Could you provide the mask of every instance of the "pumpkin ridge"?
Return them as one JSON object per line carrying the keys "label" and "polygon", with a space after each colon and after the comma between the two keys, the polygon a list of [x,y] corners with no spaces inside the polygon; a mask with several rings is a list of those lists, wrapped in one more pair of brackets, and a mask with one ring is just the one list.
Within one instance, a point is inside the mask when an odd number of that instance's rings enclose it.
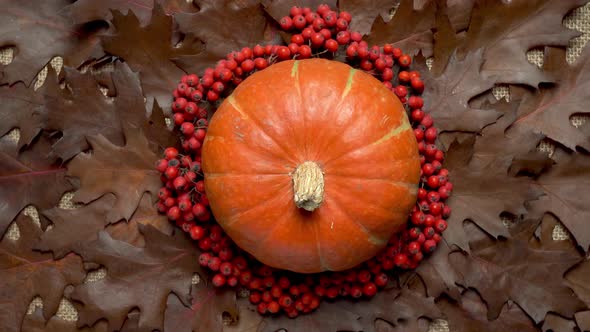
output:
{"label": "pumpkin ridge", "polygon": [[363,233],[367,234],[368,241],[377,246],[385,246],[388,241],[389,237],[385,239],[381,239],[373,235],[371,231],[370,231],[362,224],[357,220],[353,218],[349,214],[347,209],[343,208],[338,201],[332,197],[331,200],[332,204],[334,205],[342,211],[344,215],[346,215],[358,228],[362,230]]}
{"label": "pumpkin ridge", "polygon": [[240,177],[251,176],[284,176],[289,174],[287,173],[233,173],[227,172],[225,173],[213,172],[211,173],[203,173],[209,178],[218,178],[228,176]]}
{"label": "pumpkin ridge", "polygon": [[314,226],[315,241],[316,243],[320,265],[320,269],[324,271],[328,271],[332,269],[330,267],[329,265],[325,260],[322,254],[321,247],[321,243],[319,233],[320,232],[318,223],[315,223]]}
{"label": "pumpkin ridge", "polygon": [[[345,174],[340,174],[337,172],[332,171],[328,171],[330,168],[330,163],[335,161],[339,159],[337,158],[336,158],[323,163],[323,166],[325,170],[325,175],[335,176],[350,177],[355,177],[360,179],[364,179],[367,177],[363,177],[360,173],[359,176],[352,176]],[[408,160],[415,160],[419,161],[419,157],[413,156],[409,156],[407,157],[403,157],[395,160],[388,164],[388,165],[393,166],[399,164],[397,163],[405,162]]]}
{"label": "pumpkin ridge", "polygon": [[326,164],[333,161],[337,160],[354,152],[361,151],[366,148],[375,146],[383,142],[383,138],[388,137],[385,141],[394,137],[396,137],[412,129],[412,128],[407,119],[407,117],[404,113],[402,116],[402,121],[397,127],[392,129],[390,132],[378,140],[372,143],[364,145],[358,147],[345,152],[338,156],[332,158],[323,162]]}
{"label": "pumpkin ridge", "polygon": [[[274,203],[276,199],[277,200],[283,196],[281,195],[276,195],[276,196],[259,204],[256,204],[238,213],[233,215],[231,219],[224,222],[223,221],[223,226],[227,227],[231,227],[235,222],[239,221],[244,214],[256,208],[258,208],[267,204]],[[287,184],[280,187],[272,193],[277,193],[284,192],[286,188],[292,184],[288,183]]]}
{"label": "pumpkin ridge", "polygon": [[416,185],[416,183],[411,182],[399,181],[391,180],[380,178],[370,178],[359,176],[358,177],[354,176],[345,175],[329,173],[329,177],[341,177],[349,179],[367,180],[370,181],[381,181],[392,184],[397,185],[404,187],[409,190],[417,190]]}
{"label": "pumpkin ridge", "polygon": [[238,102],[232,94],[226,100],[236,111],[242,115],[244,120],[250,120],[259,131],[270,139],[277,147],[281,149],[284,155],[289,162],[295,163],[294,159],[288,159],[292,156],[285,147],[280,144],[278,139],[269,134],[258,121],[254,117],[250,116],[242,110]]}

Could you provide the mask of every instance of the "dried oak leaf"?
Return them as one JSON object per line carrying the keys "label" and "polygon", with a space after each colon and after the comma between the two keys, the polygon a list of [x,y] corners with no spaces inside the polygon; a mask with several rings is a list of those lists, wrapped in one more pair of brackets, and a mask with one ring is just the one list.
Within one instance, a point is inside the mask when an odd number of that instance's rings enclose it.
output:
{"label": "dried oak leaf", "polygon": [[457,299],[460,297],[460,290],[457,286],[457,282],[460,280],[457,272],[450,263],[449,259],[449,255],[452,251],[450,247],[443,238],[438,244],[436,251],[421,263],[416,270],[416,272],[424,282],[426,290],[428,296],[437,298],[443,294],[447,294],[450,298]]}
{"label": "dried oak leaf", "polygon": [[550,213],[556,216],[570,232],[575,239],[578,245],[586,252],[590,245],[590,234],[587,223],[590,218],[590,210],[588,207],[588,198],[590,194],[590,157],[580,154],[575,154],[568,159],[562,161],[554,166],[547,172],[541,175],[536,182],[537,186],[545,195],[538,200],[531,203],[531,213],[537,215],[541,215],[546,212]]}
{"label": "dried oak leaf", "polygon": [[570,39],[582,33],[565,28],[562,23],[565,15],[575,8],[585,4],[587,0],[565,0],[561,1],[527,0],[502,1],[488,0],[476,2],[473,12],[465,43],[464,50],[471,51],[485,47],[484,61],[480,70],[483,78],[495,77],[503,83],[526,84],[537,87],[540,82],[549,82],[553,81],[551,76],[540,70],[527,60],[526,52],[533,48],[546,45],[566,47]]}
{"label": "dried oak leaf", "polygon": [[138,307],[141,313],[138,326],[141,331],[157,329],[162,330],[166,303],[169,294],[173,293],[180,298],[182,302],[188,305],[191,298],[189,290],[193,274],[200,271],[197,258],[197,248],[183,233],[177,232],[172,236],[165,235],[151,226],[140,225],[139,228],[146,241],[145,248],[135,247],[125,242],[115,240],[104,231],[99,232],[98,239],[80,247],[77,251],[85,261],[100,264],[109,271],[106,277],[98,281],[77,286],[71,294],[72,299],[83,304],[79,308],[79,325],[91,325],[103,318],[108,320],[109,330],[120,329],[130,311]]}
{"label": "dried oak leaf", "polygon": [[400,4],[397,9],[392,19],[387,22],[381,17],[377,17],[373,24],[371,31],[366,37],[366,41],[371,45],[381,45],[388,43],[401,48],[406,54],[415,55],[421,52],[426,57],[432,56],[433,48],[433,34],[432,30],[435,25],[435,19],[436,3],[433,1],[428,1],[423,8],[417,10],[414,7],[413,0],[401,0]]}
{"label": "dried oak leaf", "polygon": [[58,259],[74,251],[82,244],[96,239],[99,231],[103,230],[107,222],[105,216],[111,210],[116,198],[110,194],[102,197],[93,202],[76,209],[63,209],[56,207],[41,212],[46,217],[53,223],[53,227],[47,230],[41,235],[40,240],[36,245],[34,249],[45,251],[52,251],[54,258]]}
{"label": "dried oak leaf", "polygon": [[444,8],[437,10],[435,18],[435,25],[436,31],[433,36],[434,41],[433,48],[433,59],[431,71],[436,77],[443,73],[448,63],[451,56],[455,54],[456,48],[460,45],[464,38],[464,33],[460,34],[456,33],[451,24],[449,16],[452,11],[446,7],[442,7]]}
{"label": "dried oak leaf", "polygon": [[235,290],[229,289],[217,289],[211,285],[207,285],[202,279],[197,285],[193,285],[191,291],[192,301],[189,307],[185,306],[176,296],[172,295],[168,297],[165,315],[164,328],[165,331],[185,332],[220,332],[224,330],[223,314],[227,313],[231,319],[236,320],[238,313]]}
{"label": "dried oak leaf", "polygon": [[[451,216],[448,220],[448,227],[443,236],[450,245],[456,245],[464,250],[468,251],[467,237],[463,227],[464,220],[471,220],[493,237],[506,237],[510,235],[507,228],[502,224],[500,215],[505,212],[517,216],[524,215],[527,211],[524,205],[527,201],[535,199],[543,193],[533,186],[533,179],[526,177],[517,177],[509,176],[506,168],[499,167],[500,162],[493,160],[478,166],[470,157],[475,152],[469,147],[473,144],[473,140],[468,140],[462,143],[453,143],[449,149],[445,163],[450,173],[449,177],[453,183],[453,193],[448,203],[452,210]],[[503,160],[501,153],[499,159]]]}
{"label": "dried oak leaf", "polygon": [[422,74],[424,82],[426,87],[423,96],[425,103],[424,109],[431,115],[440,131],[459,131],[478,132],[484,127],[494,122],[502,114],[496,111],[470,107],[469,103],[472,98],[493,88],[495,82],[494,78],[481,78],[479,69],[483,60],[481,49],[466,55],[464,59],[459,60],[456,53],[451,56],[443,74],[434,77],[428,70],[423,57],[415,57],[415,64]]}
{"label": "dried oak leaf", "polygon": [[67,321],[57,316],[54,316],[47,320],[43,317],[43,308],[39,307],[36,307],[35,311],[31,314],[26,315],[22,325],[22,331],[25,332],[108,332],[105,322],[100,322],[91,328],[78,329],[76,326],[76,321]]}
{"label": "dried oak leaf", "polygon": [[569,287],[573,289],[576,295],[590,307],[590,260],[585,260],[577,266],[571,270],[565,275],[565,279]]}
{"label": "dried oak leaf", "polygon": [[[180,31],[194,35],[204,43],[205,49],[198,54],[190,56],[182,56],[174,62],[186,71],[200,73],[206,68],[212,66],[218,61],[225,58],[227,54],[247,46],[252,47],[257,44],[278,43],[281,39],[280,34],[267,19],[260,0],[195,0],[200,9],[199,12],[193,14],[185,13],[176,14],[175,18],[179,25]],[[289,14],[287,10],[282,16]]]}
{"label": "dried oak leaf", "polygon": [[390,20],[390,12],[397,4],[396,2],[389,0],[366,1],[360,0],[339,0],[339,10],[348,12],[352,15],[353,19],[351,22],[349,27],[351,31],[357,31],[364,35],[369,33],[374,22],[379,15],[385,23]]}
{"label": "dried oak leaf", "polygon": [[80,178],[80,189],[74,193],[73,201],[87,203],[112,192],[116,197],[116,201],[110,212],[106,216],[106,222],[112,223],[122,219],[129,220],[137,208],[145,192],[151,193],[153,202],[156,200],[156,195],[161,185],[159,174],[154,168],[154,164],[157,159],[156,155],[150,150],[147,139],[139,129],[128,128],[125,135],[126,145],[122,147],[114,145],[102,135],[86,137],[93,150],[92,154],[82,153],[75,157],[68,165],[68,175]]}
{"label": "dried oak leaf", "polygon": [[176,86],[184,72],[171,61],[178,56],[197,53],[201,47],[192,37],[187,35],[179,46],[172,45],[173,29],[173,18],[165,13],[161,5],[156,4],[153,9],[150,24],[142,25],[136,15],[130,10],[126,15],[118,11],[112,11],[112,23],[117,31],[113,34],[101,37],[104,50],[108,53],[123,58],[134,71],[139,73],[143,91],[148,103],[148,109],[150,109],[154,99],[167,111],[172,101],[172,91]]}
{"label": "dried oak leaf", "polygon": [[450,253],[450,262],[464,278],[460,283],[463,287],[476,289],[488,306],[487,319],[497,319],[505,302],[511,300],[520,306],[537,324],[542,321],[549,311],[571,318],[575,312],[585,307],[583,302],[576,297],[563,278],[564,273],[581,260],[580,254],[569,244],[555,244],[546,234],[541,236],[541,240],[530,241],[539,223],[534,220],[525,220],[510,228],[511,238],[507,240],[495,240],[489,237],[473,224],[468,224],[470,231],[478,241],[470,241],[471,251],[470,255],[459,252]]}
{"label": "dried oak leaf", "polygon": [[575,332],[576,323],[572,320],[566,319],[560,316],[554,314],[548,313],[543,323],[542,328],[542,332]]}
{"label": "dried oak leaf", "polygon": [[449,325],[449,330],[455,332],[490,331],[512,331],[529,332],[538,331],[535,327],[532,321],[516,304],[508,303],[503,306],[498,318],[490,321],[487,316],[487,310],[486,305],[481,299],[477,293],[473,291],[468,291],[463,294],[458,303],[449,300],[443,297],[437,303],[437,305],[445,315]]}
{"label": "dried oak leaf", "polygon": [[15,48],[13,61],[8,65],[0,67],[3,72],[2,82],[12,83],[23,80],[27,86],[31,83],[41,69],[55,56],[59,55],[63,57],[66,65],[77,67],[89,57],[99,55],[98,40],[92,32],[87,32],[78,27],[61,15],[61,11],[66,5],[70,4],[70,0],[48,0],[44,1],[30,0],[15,1],[3,0],[0,3],[0,14],[3,18],[0,23],[0,47],[10,46]]}
{"label": "dried oak leaf", "polygon": [[126,242],[137,247],[145,247],[146,243],[144,238],[139,229],[139,225],[150,225],[167,235],[173,235],[174,227],[165,215],[160,214],[152,203],[152,200],[149,194],[144,194],[137,209],[129,221],[127,222],[122,221],[108,226],[106,230],[113,239]]}
{"label": "dried oak leaf", "polygon": [[590,115],[587,106],[590,102],[590,44],[587,44],[574,64],[570,66],[565,60],[565,50],[554,48],[547,48],[544,67],[547,71],[553,73],[556,80],[556,86],[551,88],[541,88],[537,94],[522,102],[517,119],[512,126],[525,131],[531,131],[542,134],[572,150],[579,146],[590,152],[590,135],[572,125],[570,119],[574,115]]}
{"label": "dried oak leaf", "polygon": [[61,139],[54,144],[52,153],[66,161],[89,147],[85,137],[100,134],[104,136],[115,144],[120,145],[124,143],[123,125],[129,124],[139,127],[143,126],[147,122],[143,100],[137,77],[126,64],[116,63],[112,78],[118,93],[113,102],[103,95],[94,77],[89,73],[83,74],[72,68],[64,68],[67,87],[62,90],[56,83],[48,84],[47,88],[49,96],[46,101],[47,123],[46,130],[60,131],[63,135]]}
{"label": "dried oak leaf", "polygon": [[42,231],[33,222],[30,218],[22,214],[15,220],[20,232],[19,240],[12,240],[5,237],[0,243],[0,274],[3,278],[0,287],[0,331],[15,332],[20,331],[22,322],[27,311],[29,304],[35,296],[40,296],[43,301],[43,313],[46,321],[56,313],[66,285],[76,285],[82,282],[85,276],[85,272],[82,265],[82,260],[76,254],[71,254],[59,260],[54,261],[50,255],[33,251],[33,247]]}
{"label": "dried oak leaf", "polygon": [[6,134],[11,130],[17,127],[20,131],[20,135],[18,147],[28,144],[37,136],[43,127],[43,118],[41,110],[43,103],[43,97],[40,93],[36,93],[32,88],[28,88],[21,82],[15,84],[0,86],[0,98],[2,102],[0,105],[0,137]]}
{"label": "dried oak leaf", "polygon": [[575,314],[575,319],[577,324],[581,331],[590,331],[590,309],[589,311],[585,311],[579,312]]}
{"label": "dried oak leaf", "polygon": [[446,13],[455,32],[459,32],[468,28],[472,15],[472,11],[476,1],[472,0],[446,0]]}
{"label": "dried oak leaf", "polygon": [[[78,24],[99,20],[108,20],[112,19],[111,10],[116,10],[125,13],[129,11],[133,11],[142,24],[147,24],[150,20],[154,3],[154,0],[137,0],[131,1],[109,0],[98,1],[90,0],[79,0],[64,8],[68,15]],[[180,0],[157,0],[163,7],[165,12],[168,14],[179,12],[188,12],[197,11],[198,7],[195,6],[192,1]]]}
{"label": "dried oak leaf", "polygon": [[32,205],[39,209],[47,209],[56,205],[64,193],[74,188],[66,178],[66,169],[54,164],[53,160],[46,158],[48,145],[45,145],[45,137],[40,137],[33,147],[18,154],[16,149],[9,151],[0,151],[0,202],[4,202],[0,206],[0,236],[3,235],[11,222],[24,207]]}

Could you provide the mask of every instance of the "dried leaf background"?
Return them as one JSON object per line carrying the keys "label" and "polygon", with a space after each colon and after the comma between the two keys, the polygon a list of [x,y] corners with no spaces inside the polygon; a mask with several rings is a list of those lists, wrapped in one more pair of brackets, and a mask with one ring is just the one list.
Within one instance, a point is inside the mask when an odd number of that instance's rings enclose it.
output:
{"label": "dried leaf background", "polygon": [[[281,328],[291,331],[559,331],[590,330],[590,264],[587,255],[590,244],[590,155],[590,111],[590,45],[590,5],[581,0],[517,0],[509,1],[439,0],[363,1],[353,0],[327,1],[355,14],[354,25],[370,43],[392,43],[417,56],[415,66],[421,70],[427,83],[426,106],[443,132],[438,144],[448,150],[447,165],[456,186],[450,204],[454,211],[440,249],[414,272],[402,273],[389,289],[370,301],[325,303],[317,313],[294,320],[263,318],[252,312],[242,292],[215,292],[196,263],[196,246],[158,214],[151,204],[159,179],[149,166],[164,147],[175,143],[175,135],[168,130],[163,115],[168,112],[173,84],[183,72],[202,69],[233,48],[281,40],[275,23],[293,4],[314,6],[325,1],[307,0],[207,0],[69,1],[0,1],[0,17],[0,274],[0,331],[153,331],[274,331]],[[115,172],[123,167],[130,178]],[[570,30],[574,21],[580,31]]]}

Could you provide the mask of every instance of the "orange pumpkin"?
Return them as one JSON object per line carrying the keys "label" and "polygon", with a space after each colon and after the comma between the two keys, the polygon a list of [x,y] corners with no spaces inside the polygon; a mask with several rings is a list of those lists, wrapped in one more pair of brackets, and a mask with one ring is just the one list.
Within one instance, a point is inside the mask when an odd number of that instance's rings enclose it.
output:
{"label": "orange pumpkin", "polygon": [[403,228],[416,198],[420,167],[417,143],[403,107],[397,97],[372,76],[340,62],[318,59],[281,62],[254,74],[239,85],[221,105],[212,118],[202,152],[206,191],[214,217],[237,245],[267,265],[302,273],[346,270],[370,258],[383,249],[391,236]]}

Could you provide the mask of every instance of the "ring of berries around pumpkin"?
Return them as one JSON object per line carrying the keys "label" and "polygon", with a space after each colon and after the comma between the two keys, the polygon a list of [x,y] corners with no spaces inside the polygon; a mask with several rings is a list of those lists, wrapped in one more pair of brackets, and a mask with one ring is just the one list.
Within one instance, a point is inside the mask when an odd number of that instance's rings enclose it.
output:
{"label": "ring of berries around pumpkin", "polygon": [[[423,100],[419,95],[425,90],[419,72],[410,70],[412,58],[390,44],[369,47],[359,32],[351,32],[348,27],[353,17],[347,12],[336,12],[326,5],[320,5],[315,12],[308,8],[292,7],[289,15],[280,19],[280,26],[286,32],[292,33],[290,44],[247,47],[229,54],[214,67],[206,69],[201,77],[194,74],[184,75],[173,93],[173,123],[180,132],[182,152],[171,146],[165,150],[163,159],[157,161],[156,166],[164,185],[159,192],[158,209],[197,242],[200,249],[199,264],[213,272],[212,282],[215,287],[241,287],[249,290],[249,299],[260,314],[275,314],[282,312],[293,318],[317,309],[323,299],[350,298],[370,298],[387,285],[390,273],[396,269],[414,269],[424,257],[435,250],[447,225],[446,220],[452,211],[444,202],[451,194],[453,186],[448,179],[449,172],[441,166],[445,155],[436,146],[437,130],[430,115],[423,111]],[[208,117],[220,100],[229,95],[235,87],[251,74],[283,60],[319,57],[333,59],[344,53],[348,64],[372,74],[397,96],[406,107],[418,144],[422,169],[416,204],[408,218],[407,228],[390,239],[386,248],[373,258],[350,270],[306,275],[274,269],[259,262],[253,257],[236,246],[215,221],[209,209],[201,167],[201,146],[207,134]]]}

